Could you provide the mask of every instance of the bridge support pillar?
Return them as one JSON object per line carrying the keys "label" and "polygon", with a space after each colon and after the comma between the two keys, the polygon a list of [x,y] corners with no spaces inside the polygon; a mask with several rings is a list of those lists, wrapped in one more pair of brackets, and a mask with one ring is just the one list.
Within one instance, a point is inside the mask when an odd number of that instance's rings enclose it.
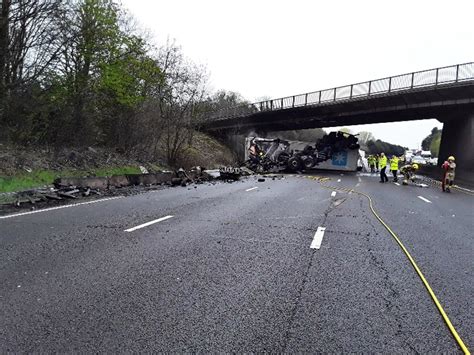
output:
{"label": "bridge support pillar", "polygon": [[449,118],[445,120],[442,120],[444,123],[438,161],[438,167],[451,155],[455,156],[457,166],[455,183],[464,184],[474,188],[474,113],[470,113],[462,117]]}

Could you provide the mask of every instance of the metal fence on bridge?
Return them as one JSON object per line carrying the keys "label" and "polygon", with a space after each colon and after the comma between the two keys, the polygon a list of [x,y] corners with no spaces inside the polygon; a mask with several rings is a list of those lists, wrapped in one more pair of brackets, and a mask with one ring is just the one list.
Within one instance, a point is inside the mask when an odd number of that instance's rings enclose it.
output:
{"label": "metal fence on bridge", "polygon": [[302,94],[237,106],[218,111],[212,115],[211,119],[218,120],[238,117],[260,112],[287,109],[298,107],[309,106],[349,100],[411,90],[426,87],[433,87],[457,83],[474,80],[474,62],[455,65],[415,72],[369,81]]}

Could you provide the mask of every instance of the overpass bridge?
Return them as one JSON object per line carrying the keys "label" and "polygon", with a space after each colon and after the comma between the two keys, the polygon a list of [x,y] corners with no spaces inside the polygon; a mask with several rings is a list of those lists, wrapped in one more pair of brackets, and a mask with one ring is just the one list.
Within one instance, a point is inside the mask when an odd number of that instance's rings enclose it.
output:
{"label": "overpass bridge", "polygon": [[415,120],[435,118],[444,123],[443,133],[440,151],[440,161],[452,154],[456,155],[461,175],[474,182],[474,62],[461,64],[398,75],[349,85],[227,108],[214,113],[202,126],[206,132],[220,134],[245,134],[252,131],[258,132],[328,127]]}

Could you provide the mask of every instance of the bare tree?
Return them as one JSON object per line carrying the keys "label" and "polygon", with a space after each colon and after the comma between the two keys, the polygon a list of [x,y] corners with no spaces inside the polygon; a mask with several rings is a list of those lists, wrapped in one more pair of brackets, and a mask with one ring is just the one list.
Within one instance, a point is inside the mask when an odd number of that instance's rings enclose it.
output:
{"label": "bare tree", "polygon": [[163,81],[158,90],[158,104],[160,116],[164,133],[166,156],[168,163],[173,166],[177,163],[183,150],[188,144],[192,138],[197,118],[195,111],[196,104],[200,103],[204,98],[206,92],[207,74],[205,68],[197,65],[187,60],[183,55],[180,48],[173,43],[166,43],[168,44],[160,49],[158,55],[158,64],[162,71]]}
{"label": "bare tree", "polygon": [[9,33],[9,24],[8,22],[11,4],[11,0],[3,0],[0,11],[1,11],[0,16],[0,125],[3,121],[4,111],[6,104],[6,73],[7,69],[8,57],[9,49],[8,51]]}
{"label": "bare tree", "polygon": [[[57,44],[56,38],[58,26],[56,21],[57,13],[62,5],[62,0],[3,0],[1,6],[0,29],[0,123],[6,126],[18,126],[22,115],[17,115],[11,107],[14,102],[17,107],[23,99],[23,92],[31,89],[36,81],[51,67],[56,60],[60,48]],[[3,134],[6,135],[7,129],[3,129]]]}
{"label": "bare tree", "polygon": [[37,79],[57,57],[59,50],[54,41],[58,30],[55,20],[61,5],[61,0],[7,0],[2,2],[2,14],[0,30],[0,73],[2,84],[8,89],[29,80]]}

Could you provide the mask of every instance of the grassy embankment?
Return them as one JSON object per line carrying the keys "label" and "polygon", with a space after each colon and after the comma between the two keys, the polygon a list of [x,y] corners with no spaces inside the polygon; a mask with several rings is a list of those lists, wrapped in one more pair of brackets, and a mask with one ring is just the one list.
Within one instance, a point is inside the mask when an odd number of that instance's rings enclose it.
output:
{"label": "grassy embankment", "polygon": [[[125,161],[119,158],[109,166],[105,166],[106,162],[100,160],[101,157],[107,156],[106,152],[93,152],[88,151],[79,153],[83,156],[94,155],[93,164],[98,167],[88,168],[83,166],[71,167],[67,167],[67,163],[64,163],[64,156],[61,160],[53,159],[47,155],[34,152],[28,152],[24,154],[26,158],[13,160],[12,166],[34,166],[36,161],[47,162],[41,165],[48,167],[50,161],[58,162],[63,168],[59,169],[38,168],[29,173],[22,168],[14,169],[4,169],[4,173],[0,172],[0,193],[13,192],[26,190],[52,184],[55,179],[59,177],[72,177],[95,176],[99,177],[116,175],[133,174],[140,174],[139,165],[143,164],[150,172],[157,172],[169,169],[154,162],[144,163],[132,160]],[[234,155],[228,147],[215,139],[202,133],[196,132],[192,145],[185,148],[180,162],[180,166],[187,168],[198,165],[208,168],[213,168],[225,165],[232,165],[235,161]],[[15,157],[19,156],[18,152],[12,149],[8,152],[10,156]],[[0,202],[4,202],[6,197],[0,195]]]}

